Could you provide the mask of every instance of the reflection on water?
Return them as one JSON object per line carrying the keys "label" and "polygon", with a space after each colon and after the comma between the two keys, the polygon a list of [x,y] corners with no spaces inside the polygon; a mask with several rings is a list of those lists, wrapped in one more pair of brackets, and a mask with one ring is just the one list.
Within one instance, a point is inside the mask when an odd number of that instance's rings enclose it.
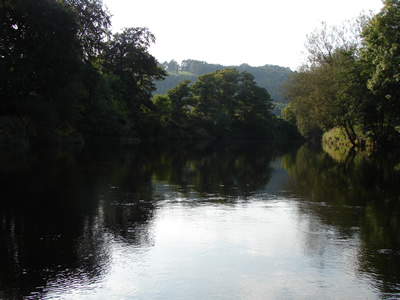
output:
{"label": "reflection on water", "polygon": [[276,146],[257,143],[144,145],[133,149],[85,149],[77,151],[41,150],[28,154],[0,153],[0,299],[152,299],[225,299],[251,299],[282,298],[299,299],[344,298],[366,299],[400,297],[400,260],[399,185],[399,157],[393,154],[374,157],[355,156],[340,163],[324,152],[304,146],[299,148]]}

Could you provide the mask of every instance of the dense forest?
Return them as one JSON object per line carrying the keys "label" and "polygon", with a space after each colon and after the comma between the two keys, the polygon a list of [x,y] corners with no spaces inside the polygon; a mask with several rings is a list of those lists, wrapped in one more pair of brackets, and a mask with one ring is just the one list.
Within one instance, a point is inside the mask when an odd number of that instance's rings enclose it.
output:
{"label": "dense forest", "polygon": [[347,22],[341,27],[329,27],[324,23],[307,37],[306,49],[309,55],[307,63],[285,83],[284,92],[290,105],[282,111],[283,117],[297,126],[302,135],[309,139],[320,140],[323,135],[323,142],[360,147],[398,145],[400,128],[400,2],[396,0],[386,0],[381,11],[373,16],[363,15],[352,21]]}
{"label": "dense forest", "polygon": [[287,122],[274,116],[271,96],[265,88],[258,86],[250,73],[232,68],[216,70],[200,76],[189,86],[187,81],[178,83],[164,95],[155,95],[156,83],[164,80],[169,74],[148,50],[155,41],[155,36],[146,28],[125,28],[120,33],[110,34],[110,14],[100,0],[12,0],[0,0],[0,75],[2,79],[0,86],[0,145],[26,146],[33,143],[47,144],[58,143],[111,142],[133,143],[142,138],[265,138],[286,137],[297,132]]}
{"label": "dense forest", "polygon": [[191,82],[195,82],[199,76],[226,68],[234,68],[241,72],[246,71],[250,73],[254,76],[255,81],[258,85],[267,89],[270,94],[274,104],[274,115],[280,115],[281,111],[287,104],[281,95],[280,86],[288,79],[289,75],[293,73],[289,68],[273,65],[267,65],[256,67],[251,66],[247,64],[242,64],[238,66],[225,66],[218,64],[212,64],[202,61],[187,59],[180,64],[174,60],[162,62],[162,67],[168,72],[168,76],[162,81],[156,83],[156,94],[166,94],[166,91],[176,86],[184,80],[190,80]]}

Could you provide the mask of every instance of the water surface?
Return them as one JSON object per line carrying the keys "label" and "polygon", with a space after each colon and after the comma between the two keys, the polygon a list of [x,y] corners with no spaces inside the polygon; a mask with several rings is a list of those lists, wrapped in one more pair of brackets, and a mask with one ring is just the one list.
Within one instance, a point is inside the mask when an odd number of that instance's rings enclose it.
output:
{"label": "water surface", "polygon": [[317,299],[359,299],[400,298],[400,240],[399,205],[400,159],[394,154],[373,157],[361,156],[338,157],[304,145],[300,147],[276,146],[261,143],[143,145],[128,149],[111,148],[107,149],[44,150],[21,153],[1,152],[0,237],[0,298],[9,299]]}

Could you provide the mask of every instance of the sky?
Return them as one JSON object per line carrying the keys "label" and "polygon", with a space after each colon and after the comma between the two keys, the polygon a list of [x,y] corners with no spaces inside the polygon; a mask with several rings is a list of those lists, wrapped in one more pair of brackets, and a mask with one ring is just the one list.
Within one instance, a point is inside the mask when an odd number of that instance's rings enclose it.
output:
{"label": "sky", "polygon": [[360,13],[372,11],[376,13],[380,11],[383,5],[381,0],[274,0],[204,0],[198,1],[176,0],[102,0],[104,4],[112,15],[112,32],[120,32],[123,27],[146,27],[156,36],[156,43],[151,46],[149,51],[160,63],[174,59],[179,63],[186,59],[193,59],[226,66],[238,65],[246,63],[252,66],[262,66],[267,64],[288,67],[295,71],[305,61],[303,53],[306,36],[320,26],[323,21],[330,25],[340,25],[345,21],[358,17]]}

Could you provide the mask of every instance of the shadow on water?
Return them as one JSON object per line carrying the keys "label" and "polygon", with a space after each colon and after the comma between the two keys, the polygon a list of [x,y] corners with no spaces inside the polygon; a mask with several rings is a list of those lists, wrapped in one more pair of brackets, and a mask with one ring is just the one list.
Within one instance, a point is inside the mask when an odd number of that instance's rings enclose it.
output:
{"label": "shadow on water", "polygon": [[277,181],[278,190],[287,191],[292,198],[307,199],[300,207],[301,213],[308,215],[333,228],[345,237],[360,236],[362,242],[358,264],[359,272],[374,274],[382,285],[378,288],[384,293],[399,292],[400,272],[397,268],[400,264],[400,204],[399,193],[400,171],[399,156],[394,154],[384,157],[369,157],[355,154],[350,160],[338,161],[319,149],[312,149],[306,145],[299,148],[285,145],[280,146],[263,143],[204,143],[142,144],[134,148],[87,148],[80,150],[43,149],[26,153],[2,152],[0,156],[0,244],[0,299],[18,299],[24,296],[30,299],[43,298],[49,290],[54,290],[63,285],[75,286],[86,285],[100,280],[109,271],[111,262],[111,243],[115,241],[149,249],[155,243],[148,229],[161,200],[177,197],[192,202],[211,201],[217,205],[234,203],[240,199],[245,201],[258,191],[266,189],[271,183],[277,168],[272,164],[278,161],[282,170],[289,175]]}

